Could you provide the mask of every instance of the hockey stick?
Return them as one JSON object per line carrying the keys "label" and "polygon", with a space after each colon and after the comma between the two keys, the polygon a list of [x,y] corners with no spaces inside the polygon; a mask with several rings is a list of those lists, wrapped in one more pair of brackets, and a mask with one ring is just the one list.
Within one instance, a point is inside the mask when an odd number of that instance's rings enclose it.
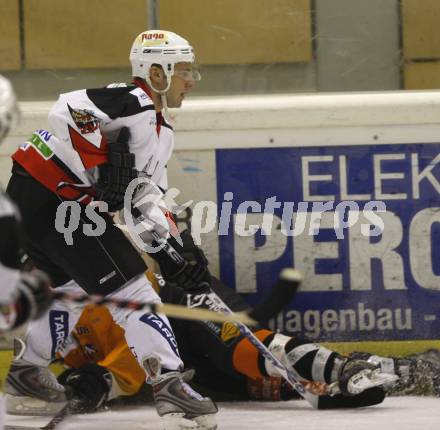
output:
{"label": "hockey stick", "polygon": [[[322,409],[349,408],[372,405],[382,402],[381,391],[376,387],[372,387],[369,392],[366,391],[355,398],[338,394],[336,390],[331,393],[328,389],[329,387],[324,383],[305,381],[303,386],[302,379],[293,367],[287,367],[278,359],[271,352],[254,334],[243,322],[235,322],[236,326],[239,330],[256,348],[263,357],[269,361],[277,369],[279,376],[285,379],[298,393],[303,398],[315,409]],[[234,313],[212,289],[210,293],[199,294],[194,296],[195,302],[188,294],[188,306],[197,306],[204,302],[209,308],[221,313],[232,316]],[[294,286],[295,292],[298,288],[302,279],[301,273],[294,269],[284,269],[281,274],[278,286],[289,283]],[[185,265],[185,261],[168,242],[162,247],[177,265]],[[263,320],[271,318],[263,312],[264,306],[272,301],[277,302],[278,295],[274,292],[268,300],[260,308],[261,312],[256,319]],[[285,300],[278,303],[278,310],[281,311],[289,301]],[[153,231],[155,240],[160,243],[161,239]]]}
{"label": "hockey stick", "polygon": [[79,412],[79,409],[82,404],[81,399],[74,398],[69,400],[67,404],[53,417],[49,423],[41,428],[41,430],[53,430],[62,422],[69,416]]}
{"label": "hockey stick", "polygon": [[216,322],[240,322],[252,326],[257,326],[261,321],[265,321],[278,314],[285,304],[290,301],[297,289],[297,285],[286,281],[284,282],[280,281],[276,285],[266,300],[249,311],[229,314],[221,313],[206,309],[187,308],[187,306],[167,303],[159,303],[143,302],[120,299],[107,296],[93,295],[79,295],[53,290],[53,298],[59,300],[81,303],[100,305],[110,305],[120,308],[136,310],[144,309],[154,313],[162,313],[170,317],[182,319],[195,320],[210,320]]}
{"label": "hockey stick", "polygon": [[[240,322],[234,323],[241,333],[253,344],[263,357],[269,361],[277,370],[280,376],[286,380],[298,393],[304,399],[315,409],[333,409],[363,407],[380,403],[385,395],[378,387],[373,387],[369,392],[365,391],[360,395],[351,397],[339,394],[331,395],[326,390],[325,384],[321,383],[311,383],[307,385],[319,393],[319,395],[307,390],[304,385],[300,382],[300,377],[293,368],[289,368],[273,355],[271,351],[264,345],[246,325]],[[207,295],[212,304],[212,308],[219,312],[229,315],[235,314],[213,290]],[[284,269],[281,273],[280,278],[280,282],[295,281],[299,284],[302,278],[298,279],[295,274],[286,271],[293,271],[293,269]]]}
{"label": "hockey stick", "polygon": [[[271,362],[278,372],[280,376],[286,380],[296,391],[316,409],[319,409],[319,396],[307,391],[301,383],[297,374],[292,370],[288,368],[277,359],[269,350],[254,334],[245,323],[235,321],[234,323],[242,334],[253,344],[264,358]],[[210,292],[205,294],[209,302],[209,307],[225,315],[233,316],[235,314],[211,288]],[[281,272],[279,281],[277,285],[293,285],[296,291],[302,279],[299,272],[294,269],[285,269]],[[289,302],[284,301],[282,308]],[[197,301],[197,294],[195,298]]]}
{"label": "hockey stick", "polygon": [[[293,370],[288,368],[269,351],[269,350],[254,334],[243,322],[235,321],[236,326],[240,331],[257,349],[263,357],[271,362],[275,366],[279,373],[304,399],[308,401],[313,408],[319,409],[319,396],[305,390],[304,386],[300,382],[299,377]],[[160,237],[154,230],[152,234],[156,242],[162,246],[162,248],[177,265],[182,265],[186,262],[181,255],[166,241]],[[292,283],[296,286],[295,292],[302,280],[300,272],[294,269],[284,269],[281,273],[279,282]],[[212,308],[221,313],[233,317],[234,313],[212,289],[207,295],[214,303]],[[285,306],[287,302],[284,300],[283,305]]]}
{"label": "hockey stick", "polygon": [[[268,348],[264,345],[244,323],[236,321],[235,324],[240,331],[257,349],[264,358],[271,362],[271,363],[277,370],[281,377],[282,377],[306,400],[316,409],[318,409],[319,398],[320,397],[306,390],[299,380],[298,375],[292,370],[288,368],[270,352]],[[213,290],[209,295],[212,301],[214,301],[219,312],[232,316],[234,313]],[[285,274],[284,270],[281,275]]]}
{"label": "hockey stick", "polygon": [[3,430],[55,430],[58,425],[62,422],[69,416],[74,414],[78,412],[78,406],[82,404],[81,399],[73,398],[50,420],[48,424],[40,427],[5,425]]}
{"label": "hockey stick", "polygon": [[[151,312],[162,312],[172,317],[177,318],[201,320],[208,320],[220,322],[231,322],[242,325],[241,321],[254,325],[258,325],[258,321],[264,321],[276,315],[292,298],[300,285],[301,275],[297,270],[291,269],[284,269],[278,281],[267,298],[261,303],[247,312],[233,313],[228,314],[219,312],[219,310],[213,311],[205,309],[189,308],[187,306],[156,303],[148,303],[118,299],[102,296],[98,296],[78,295],[54,291],[54,298],[61,300],[72,301],[78,303],[91,303],[99,305],[109,305],[136,310],[147,309]],[[40,427],[32,427],[9,425],[4,426],[4,430],[54,430],[67,417],[77,412],[80,400],[76,399],[72,399],[55,415],[47,425]],[[210,298],[213,293],[209,293],[205,295]]]}
{"label": "hockey stick", "polygon": [[[299,271],[292,269],[284,269],[281,274],[279,280],[275,285],[268,297],[261,303],[247,312],[233,313],[232,310],[229,314],[223,313],[219,313],[224,311],[223,307],[217,309],[218,303],[215,311],[205,309],[189,308],[187,306],[155,303],[148,303],[133,301],[123,300],[101,296],[78,295],[54,291],[54,298],[61,300],[72,301],[78,303],[93,303],[99,305],[113,305],[118,307],[136,310],[144,309],[148,309],[152,312],[162,312],[172,317],[185,319],[206,320],[221,322],[231,322],[246,327],[241,321],[247,322],[251,325],[258,325],[259,321],[265,321],[276,315],[292,299],[300,284],[302,277]],[[80,400],[72,399],[56,414],[48,424],[42,427],[31,427],[8,425],[4,426],[5,430],[53,430],[68,416],[77,413],[77,405]],[[204,295],[216,302],[219,296],[211,297],[214,293],[209,293]]]}

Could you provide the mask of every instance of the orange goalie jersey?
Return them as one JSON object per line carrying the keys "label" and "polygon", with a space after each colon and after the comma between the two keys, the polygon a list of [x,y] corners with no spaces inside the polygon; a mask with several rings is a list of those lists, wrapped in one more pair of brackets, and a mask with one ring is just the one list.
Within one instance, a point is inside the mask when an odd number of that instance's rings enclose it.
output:
{"label": "orange goalie jersey", "polygon": [[68,367],[77,368],[89,362],[94,362],[110,371],[117,384],[116,391],[112,397],[116,397],[120,395],[131,395],[136,393],[145,381],[145,373],[132,354],[125,340],[123,329],[115,323],[108,309],[104,306],[88,305],[84,310],[70,337],[62,354],[63,361]]}
{"label": "orange goalie jersey", "polygon": [[[117,384],[113,384],[111,399],[120,395],[131,395],[136,393],[145,381],[145,372],[132,354],[126,342],[123,329],[115,323],[109,310],[105,306],[87,305],[84,309],[74,329],[70,335],[61,356],[64,362],[68,367],[77,368],[89,362],[93,362],[109,370]],[[145,274],[157,292],[161,289],[155,277],[150,271]]]}

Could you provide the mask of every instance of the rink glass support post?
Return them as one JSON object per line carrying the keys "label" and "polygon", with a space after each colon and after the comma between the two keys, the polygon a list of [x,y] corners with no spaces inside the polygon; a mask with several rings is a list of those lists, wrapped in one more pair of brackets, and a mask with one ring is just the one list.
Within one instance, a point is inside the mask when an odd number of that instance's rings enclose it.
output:
{"label": "rink glass support post", "polygon": [[158,0],[148,0],[146,1],[147,5],[147,26],[148,30],[157,29],[159,28],[159,7]]}

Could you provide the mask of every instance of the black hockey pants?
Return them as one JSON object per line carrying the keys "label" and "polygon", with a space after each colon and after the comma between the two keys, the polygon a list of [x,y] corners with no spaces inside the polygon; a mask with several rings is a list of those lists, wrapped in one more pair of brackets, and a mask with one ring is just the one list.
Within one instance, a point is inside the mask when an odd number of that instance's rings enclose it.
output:
{"label": "black hockey pants", "polygon": [[61,202],[58,196],[43,186],[18,166],[14,166],[13,174],[8,185],[7,192],[20,209],[24,234],[23,245],[36,267],[46,272],[51,278],[54,286],[60,286],[73,279],[89,294],[108,294],[119,288],[134,277],[146,271],[146,265],[134,247],[119,228],[115,226],[110,216],[106,213],[98,213],[105,220],[106,226],[104,233],[98,237],[88,236],[83,233],[83,224],[91,224],[90,220],[84,217],[84,205],[78,228],[73,233],[73,245],[67,244],[64,235],[56,230],[55,223],[57,209]]}

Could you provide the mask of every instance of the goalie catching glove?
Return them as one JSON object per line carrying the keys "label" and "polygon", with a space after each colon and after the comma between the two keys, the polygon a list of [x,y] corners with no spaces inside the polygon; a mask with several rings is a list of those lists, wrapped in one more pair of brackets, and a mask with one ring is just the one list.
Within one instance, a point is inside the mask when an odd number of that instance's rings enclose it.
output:
{"label": "goalie catching glove", "polygon": [[99,166],[99,178],[94,187],[97,194],[97,199],[101,201],[105,201],[108,205],[110,212],[114,212],[122,208],[124,204],[124,196],[127,188],[131,181],[137,177],[138,173],[135,167],[135,155],[130,153],[128,145],[130,134],[128,127],[123,127],[120,131],[119,135],[115,142],[109,142],[108,161],[107,163]]}

